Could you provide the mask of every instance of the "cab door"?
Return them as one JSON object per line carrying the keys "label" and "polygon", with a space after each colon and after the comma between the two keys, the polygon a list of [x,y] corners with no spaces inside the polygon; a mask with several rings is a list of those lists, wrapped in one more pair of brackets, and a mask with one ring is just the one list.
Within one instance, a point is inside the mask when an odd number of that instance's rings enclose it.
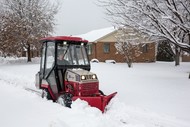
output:
{"label": "cab door", "polygon": [[40,67],[40,71],[36,74],[35,79],[35,84],[36,88],[41,89],[41,86],[42,80],[44,77],[44,73],[45,63],[44,65],[45,61],[45,57],[46,47],[46,43],[43,43],[41,50],[41,56]]}
{"label": "cab door", "polygon": [[50,87],[51,88],[51,92],[56,96],[58,95],[58,91],[56,78],[55,73],[55,42],[53,42],[49,41],[49,42],[44,43],[42,51],[41,65],[40,72],[42,79],[43,80],[47,82],[48,83],[46,87]]}

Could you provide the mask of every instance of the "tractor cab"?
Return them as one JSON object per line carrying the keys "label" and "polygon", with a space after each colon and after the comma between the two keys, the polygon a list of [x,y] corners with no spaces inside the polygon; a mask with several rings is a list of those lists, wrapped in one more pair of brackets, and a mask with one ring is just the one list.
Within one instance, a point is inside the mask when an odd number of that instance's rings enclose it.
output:
{"label": "tractor cab", "polygon": [[111,99],[117,93],[114,93],[108,96],[105,96],[102,91],[99,90],[99,82],[97,77],[95,73],[90,72],[90,64],[87,53],[87,45],[88,41],[81,38],[76,37],[64,36],[57,37],[49,37],[41,39],[42,47],[41,57],[40,70],[36,75],[36,84],[35,84],[38,89],[42,89],[42,97],[46,97],[48,99],[52,100],[61,104],[65,106],[70,107],[72,102],[73,101],[79,98],[88,102],[92,106],[96,107],[103,111],[105,107]]}

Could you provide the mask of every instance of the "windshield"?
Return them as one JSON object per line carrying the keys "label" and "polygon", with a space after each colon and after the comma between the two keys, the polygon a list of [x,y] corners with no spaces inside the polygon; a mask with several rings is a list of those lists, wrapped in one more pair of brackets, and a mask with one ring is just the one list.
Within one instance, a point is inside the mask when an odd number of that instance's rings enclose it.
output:
{"label": "windshield", "polygon": [[57,64],[60,65],[89,65],[89,63],[87,55],[85,48],[85,46],[83,45],[75,45],[69,44],[71,45],[66,45],[58,44],[57,57]]}

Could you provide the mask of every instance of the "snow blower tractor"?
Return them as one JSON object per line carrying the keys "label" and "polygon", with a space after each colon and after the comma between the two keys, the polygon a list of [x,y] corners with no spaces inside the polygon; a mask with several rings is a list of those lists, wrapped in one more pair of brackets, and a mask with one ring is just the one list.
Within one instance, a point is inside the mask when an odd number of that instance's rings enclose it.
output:
{"label": "snow blower tractor", "polygon": [[117,92],[111,94],[107,96],[99,89],[99,82],[96,74],[90,72],[90,64],[89,59],[87,53],[87,45],[88,41],[78,37],[66,36],[59,36],[55,37],[49,37],[41,39],[42,47],[41,56],[40,71],[36,75],[36,82],[35,84],[37,88],[42,90],[42,97],[51,100],[60,104],[67,107],[71,107],[72,102],[79,98],[80,99],[88,102],[89,105],[97,108],[104,112],[106,106],[110,101],[117,93]]}

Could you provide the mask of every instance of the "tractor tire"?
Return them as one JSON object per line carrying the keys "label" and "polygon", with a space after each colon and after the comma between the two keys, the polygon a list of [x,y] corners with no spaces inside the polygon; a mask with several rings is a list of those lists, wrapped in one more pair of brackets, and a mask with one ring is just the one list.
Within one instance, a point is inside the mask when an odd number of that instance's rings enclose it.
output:
{"label": "tractor tire", "polygon": [[46,98],[47,100],[51,100],[52,99],[50,94],[47,89],[43,89],[42,92],[41,96],[42,98]]}
{"label": "tractor tire", "polygon": [[59,96],[57,100],[57,104],[58,103],[63,106],[71,108],[72,100],[72,96],[73,98],[72,94],[68,93],[66,93],[64,94]]}

